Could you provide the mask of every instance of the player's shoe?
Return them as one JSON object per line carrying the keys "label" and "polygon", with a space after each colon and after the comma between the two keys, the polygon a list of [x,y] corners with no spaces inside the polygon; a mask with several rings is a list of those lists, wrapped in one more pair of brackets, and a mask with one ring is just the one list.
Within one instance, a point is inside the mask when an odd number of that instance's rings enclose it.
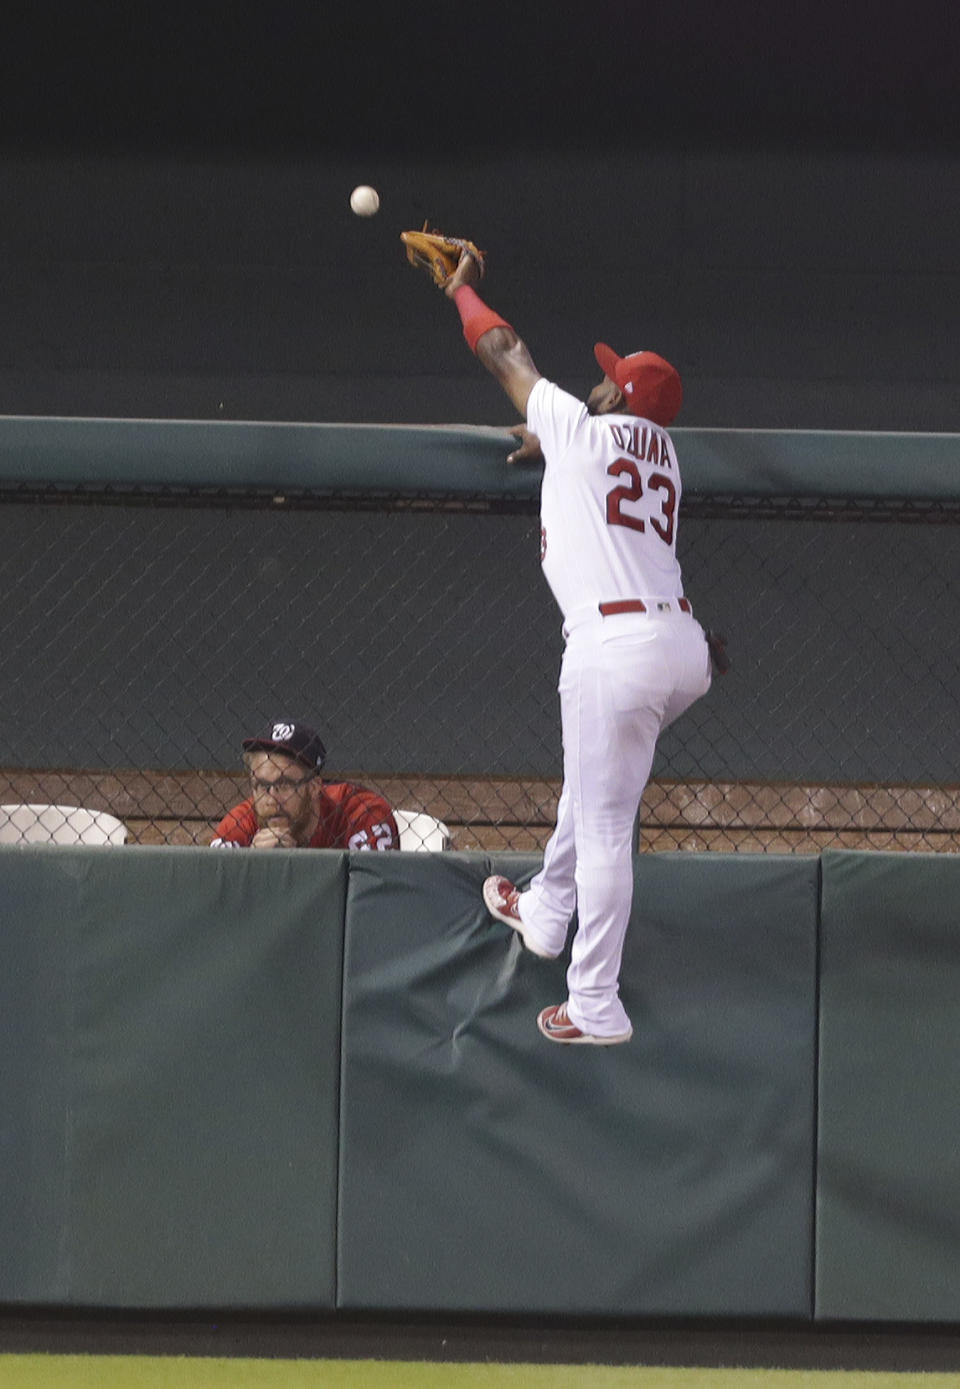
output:
{"label": "player's shoe", "polygon": [[598,1035],[585,1033],[574,1024],[569,1017],[566,1002],[548,1007],[540,1012],[537,1020],[539,1029],[550,1041],[566,1044],[613,1045],[629,1041],[632,1036],[632,1027],[623,1033],[611,1035]]}
{"label": "player's shoe", "polygon": [[482,892],[484,903],[491,915],[516,931],[520,936],[528,950],[542,958],[557,958],[553,954],[531,941],[526,932],[518,910],[520,891],[509,880],[502,876],[495,875],[487,878],[484,882]]}

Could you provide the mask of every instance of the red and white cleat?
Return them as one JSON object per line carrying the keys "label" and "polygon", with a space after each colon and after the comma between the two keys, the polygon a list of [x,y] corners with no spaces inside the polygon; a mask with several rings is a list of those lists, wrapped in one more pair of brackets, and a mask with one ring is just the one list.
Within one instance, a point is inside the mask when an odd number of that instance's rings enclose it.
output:
{"label": "red and white cleat", "polygon": [[527,949],[542,958],[556,958],[555,954],[532,942],[526,932],[518,910],[520,891],[506,877],[494,875],[484,881],[482,893],[485,906],[493,917],[514,929],[521,937]]}
{"label": "red and white cleat", "polygon": [[606,1036],[584,1033],[570,1019],[567,1010],[567,1002],[559,1004],[550,1006],[542,1010],[537,1019],[539,1030],[550,1040],[557,1043],[569,1044],[613,1045],[629,1041],[632,1036],[632,1028],[623,1033]]}

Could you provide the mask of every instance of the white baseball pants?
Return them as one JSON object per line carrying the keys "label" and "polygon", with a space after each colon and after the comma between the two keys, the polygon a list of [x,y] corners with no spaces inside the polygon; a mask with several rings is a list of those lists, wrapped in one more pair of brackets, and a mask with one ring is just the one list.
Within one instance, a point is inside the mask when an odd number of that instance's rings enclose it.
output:
{"label": "white baseball pants", "polygon": [[601,616],[596,609],[571,615],[564,627],[566,642],[559,681],[564,774],[556,827],[546,847],[542,869],[519,899],[519,912],[527,933],[551,954],[561,954],[575,908],[579,917],[567,975],[569,1016],[576,1026],[593,1035],[617,1035],[631,1026],[619,996],[619,975],[633,892],[632,837],[636,814],[648,779],[659,733],[708,690],[711,682],[710,655],[702,627],[690,614],[679,611],[675,599],[658,612],[655,599],[648,601],[648,613]]}

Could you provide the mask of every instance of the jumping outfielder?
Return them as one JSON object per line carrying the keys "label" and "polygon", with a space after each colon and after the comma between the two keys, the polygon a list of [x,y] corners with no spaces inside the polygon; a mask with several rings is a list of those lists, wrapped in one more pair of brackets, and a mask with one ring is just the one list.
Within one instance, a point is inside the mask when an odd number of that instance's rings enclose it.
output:
{"label": "jumping outfielder", "polygon": [[[515,330],[485,304],[473,288],[482,273],[483,259],[470,245],[442,287],[459,311],[468,345],[501,385],[538,440],[545,464],[541,497],[541,556],[544,573],[561,610],[565,643],[559,683],[564,775],[555,830],[546,847],[542,869],[522,893],[506,877],[489,877],[482,890],[490,914],[515,929],[532,952],[549,959],[561,954],[575,909],[579,918],[567,974],[569,999],[539,1013],[538,1028],[552,1042],[608,1045],[628,1041],[633,1029],[619,996],[619,974],[633,891],[632,831],[660,732],[709,689],[712,663],[707,638],[684,595],[675,546],[681,483],[674,445],[666,430],[682,404],[681,381],[673,366],[651,351],[622,358],[600,343],[594,351],[604,376],[584,404],[541,376]],[[511,457],[530,456],[536,445],[518,428],[525,442]]]}

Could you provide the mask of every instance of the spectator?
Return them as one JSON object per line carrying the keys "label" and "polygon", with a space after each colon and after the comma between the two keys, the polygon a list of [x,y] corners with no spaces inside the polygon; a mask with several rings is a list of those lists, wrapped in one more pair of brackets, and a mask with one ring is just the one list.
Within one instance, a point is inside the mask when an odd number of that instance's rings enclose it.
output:
{"label": "spectator", "polygon": [[319,775],[327,754],[319,735],[306,725],[276,721],[260,736],[243,740],[244,763],[250,775],[251,795],[222,818],[212,841],[213,847],[296,848],[325,848],[355,850],[398,850],[399,834],[391,808],[380,795],[352,783],[324,783]]}

